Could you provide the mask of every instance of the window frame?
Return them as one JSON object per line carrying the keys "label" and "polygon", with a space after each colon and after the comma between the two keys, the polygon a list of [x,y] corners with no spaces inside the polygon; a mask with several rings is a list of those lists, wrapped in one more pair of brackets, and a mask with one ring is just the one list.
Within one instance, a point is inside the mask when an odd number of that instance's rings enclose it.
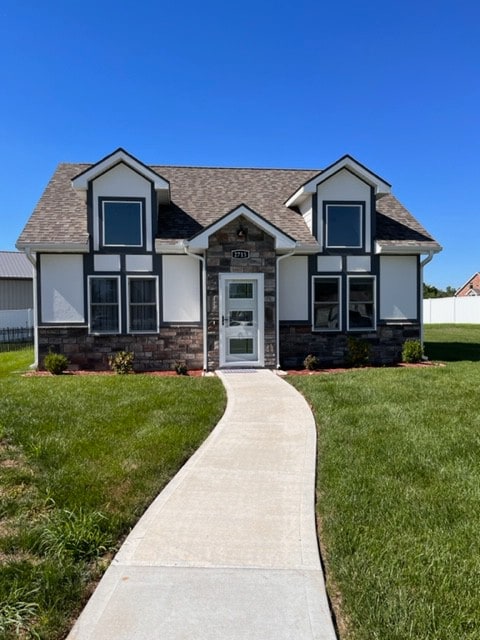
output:
{"label": "window frame", "polygon": [[[325,209],[325,248],[330,249],[359,250],[364,249],[365,237],[364,227],[365,221],[365,202],[338,202],[332,201],[324,203]],[[351,245],[329,244],[329,210],[331,207],[342,208],[348,208],[357,207],[359,214],[359,245]]]}
{"label": "window frame", "polygon": [[[375,332],[377,328],[377,279],[375,275],[367,275],[347,275],[347,320],[347,331],[354,332]],[[373,319],[372,326],[368,327],[350,327],[350,295],[351,291],[350,287],[350,283],[355,280],[363,280],[370,280],[372,283],[372,297],[371,304],[373,304]]]}
{"label": "window frame", "polygon": [[[342,279],[341,275],[314,275],[312,278],[311,301],[311,318],[312,332],[341,332],[343,323],[342,320]],[[326,327],[319,327],[315,326],[315,315],[316,307],[315,292],[315,285],[318,280],[331,281],[335,280],[337,282],[338,302],[338,326],[330,328]]]}
{"label": "window frame", "polygon": [[[99,200],[100,224],[101,228],[101,247],[109,249],[110,248],[116,248],[139,249],[144,247],[145,239],[145,200],[142,198],[100,197]],[[110,243],[106,243],[106,224],[105,204],[122,204],[120,203],[135,204],[139,204],[140,244]]]}
{"label": "window frame", "polygon": [[[122,313],[121,315],[122,301],[121,278],[117,275],[88,275],[88,328],[89,334],[98,335],[120,335],[122,332]],[[92,304],[116,304],[117,308],[118,330],[112,330],[100,331],[92,329]],[[117,303],[92,303],[92,297],[91,282],[94,280],[115,280],[117,283]]]}
{"label": "window frame", "polygon": [[[160,328],[160,315],[159,292],[159,277],[155,275],[143,275],[126,275],[126,305],[127,327],[127,333],[132,335],[143,334],[155,334],[159,332]],[[131,325],[131,310],[130,289],[130,282],[133,280],[153,280],[155,283],[155,303],[141,303],[151,306],[155,305],[156,328],[151,330],[132,330]],[[139,302],[137,306],[141,306]]]}

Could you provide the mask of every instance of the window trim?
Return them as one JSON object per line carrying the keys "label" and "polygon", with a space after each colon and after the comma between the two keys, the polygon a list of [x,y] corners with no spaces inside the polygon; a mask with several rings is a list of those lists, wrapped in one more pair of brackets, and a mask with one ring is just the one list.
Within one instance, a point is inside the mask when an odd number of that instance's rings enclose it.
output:
{"label": "window trim", "polygon": [[[160,329],[160,315],[159,292],[159,277],[156,275],[142,275],[126,275],[126,306],[127,328],[127,333],[133,335],[148,335],[157,334]],[[130,308],[131,304],[130,299],[130,282],[135,279],[148,280],[155,280],[155,294],[156,298],[155,302],[156,314],[156,328],[152,330],[141,330],[143,331],[132,330],[130,324]]]}
{"label": "window trim", "polygon": [[[347,331],[354,332],[375,332],[377,329],[377,279],[375,275],[367,274],[361,275],[347,275],[347,282]],[[370,280],[373,284],[372,290],[373,316],[373,323],[371,327],[350,327],[350,282],[356,279]]]}
{"label": "window trim", "polygon": [[[324,203],[325,207],[325,247],[328,249],[335,249],[358,250],[364,248],[365,240],[364,226],[365,222],[365,203],[352,201],[353,202],[339,202],[332,201]],[[360,244],[356,245],[343,245],[329,244],[329,232],[328,228],[329,210],[330,207],[357,207],[359,211],[359,222]]]}
{"label": "window trim", "polygon": [[[342,279],[341,275],[332,275],[316,275],[312,276],[311,295],[311,320],[312,332],[326,332],[330,333],[337,332],[337,333],[342,331],[343,322],[342,309]],[[338,285],[338,327],[333,328],[315,327],[315,282],[318,280],[336,280]]]}
{"label": "window trim", "polygon": [[[100,215],[101,237],[100,246],[104,248],[116,248],[121,247],[135,249],[143,248],[145,241],[145,231],[144,227],[145,223],[145,201],[143,198],[99,197],[99,211]],[[105,204],[109,203],[122,203],[137,204],[139,205],[140,231],[140,244],[111,244],[106,242],[105,231]]]}
{"label": "window trim", "polygon": [[[108,275],[89,275],[88,278],[88,322],[88,333],[94,335],[121,335],[122,331],[122,316],[121,312],[122,304],[122,300],[121,279],[119,275]],[[96,331],[92,330],[92,310],[91,281],[94,279],[101,279],[106,280],[108,279],[117,281],[117,298],[118,296],[117,305],[118,331]]]}

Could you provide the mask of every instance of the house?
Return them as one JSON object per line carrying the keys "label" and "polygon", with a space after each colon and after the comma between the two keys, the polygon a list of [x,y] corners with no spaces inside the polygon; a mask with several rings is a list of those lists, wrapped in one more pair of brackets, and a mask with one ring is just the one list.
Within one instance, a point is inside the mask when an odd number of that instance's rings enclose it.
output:
{"label": "house", "polygon": [[455,297],[469,297],[476,296],[480,295],[480,272],[476,272],[476,273],[472,275],[470,279],[459,288],[455,293]]}
{"label": "house", "polygon": [[20,328],[31,327],[33,322],[33,267],[25,254],[12,251],[0,251],[0,329],[7,328]]}
{"label": "house", "polygon": [[441,247],[391,193],[391,185],[347,154],[323,170],[148,166],[120,148],[94,164],[60,164],[16,243],[36,261],[37,285],[37,355],[40,366],[49,348],[64,353],[76,367],[106,369],[109,355],[118,350],[133,351],[136,370],[171,369],[178,360],[193,368],[299,366],[308,353],[316,354],[324,364],[341,364],[346,359],[349,335],[369,342],[374,363],[398,362],[405,339],[420,336],[422,267]]}

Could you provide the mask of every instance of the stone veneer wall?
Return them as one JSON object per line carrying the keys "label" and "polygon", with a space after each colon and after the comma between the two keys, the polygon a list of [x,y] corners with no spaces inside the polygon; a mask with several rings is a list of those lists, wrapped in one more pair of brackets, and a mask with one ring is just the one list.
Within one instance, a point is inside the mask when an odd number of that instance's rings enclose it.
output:
{"label": "stone veneer wall", "polygon": [[[264,273],[264,295],[265,317],[264,336],[265,354],[265,367],[270,368],[274,367],[276,362],[275,301],[276,275],[276,261],[274,239],[245,218],[241,217],[227,225],[210,237],[209,246],[207,253],[207,312],[208,334],[208,369],[213,370],[219,366],[219,273]],[[232,259],[231,252],[236,249],[246,250],[250,252],[248,259]],[[246,232],[244,239],[238,239],[237,232],[241,225]]]}
{"label": "stone veneer wall", "polygon": [[39,349],[39,366],[43,369],[43,360],[50,350],[67,355],[73,369],[100,370],[109,370],[108,356],[122,350],[134,352],[134,371],[172,370],[176,362],[186,363],[189,369],[203,369],[202,328],[197,325],[162,326],[159,334],[115,335],[89,335],[87,328],[61,327],[42,327],[38,329]]}
{"label": "stone veneer wall", "polygon": [[397,324],[379,325],[375,333],[366,332],[336,333],[322,333],[312,332],[311,325],[298,324],[290,325],[281,323],[280,330],[280,346],[281,364],[283,368],[298,367],[303,366],[303,360],[309,354],[316,355],[320,361],[320,366],[343,366],[346,362],[348,347],[348,335],[363,340],[369,343],[371,347],[371,363],[377,365],[385,365],[397,363],[401,360],[402,347],[407,338],[420,339],[420,324]]}

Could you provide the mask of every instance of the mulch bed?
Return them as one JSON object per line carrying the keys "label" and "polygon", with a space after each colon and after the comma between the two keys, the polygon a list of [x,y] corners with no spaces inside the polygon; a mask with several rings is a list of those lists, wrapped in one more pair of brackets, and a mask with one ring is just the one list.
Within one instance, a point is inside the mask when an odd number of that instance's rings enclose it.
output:
{"label": "mulch bed", "polygon": [[[343,373],[350,371],[360,371],[373,368],[415,368],[444,367],[446,363],[428,361],[419,363],[400,363],[393,365],[386,365],[383,367],[370,367],[344,368],[339,367],[333,368],[321,368],[313,370],[308,370],[304,368],[283,370],[283,374],[294,375],[325,375]],[[69,376],[90,376],[95,375],[106,376],[117,375],[115,372],[108,370],[99,371],[91,370],[68,370],[60,375]],[[144,375],[164,377],[179,376],[176,372],[171,370],[165,371],[143,371],[135,372],[127,375]],[[23,374],[26,377],[51,377],[54,375],[47,371],[30,371]],[[189,370],[186,377],[201,377],[203,374],[203,370]]]}
{"label": "mulch bed", "polygon": [[[107,370],[68,370],[59,375],[66,376],[108,376],[117,375],[115,372]],[[176,376],[180,375],[173,371],[140,371],[125,375],[143,375],[167,377]],[[30,371],[23,374],[26,377],[55,377],[49,371]],[[203,375],[203,370],[189,370],[185,377],[199,377]]]}
{"label": "mulch bed", "polygon": [[340,367],[330,368],[320,368],[313,370],[309,370],[304,368],[298,369],[293,369],[285,370],[285,373],[289,375],[326,375],[339,373],[343,373],[351,371],[362,371],[375,368],[418,368],[441,367],[446,366],[445,363],[429,361],[416,363],[398,363],[393,365],[354,367],[345,368]]}

